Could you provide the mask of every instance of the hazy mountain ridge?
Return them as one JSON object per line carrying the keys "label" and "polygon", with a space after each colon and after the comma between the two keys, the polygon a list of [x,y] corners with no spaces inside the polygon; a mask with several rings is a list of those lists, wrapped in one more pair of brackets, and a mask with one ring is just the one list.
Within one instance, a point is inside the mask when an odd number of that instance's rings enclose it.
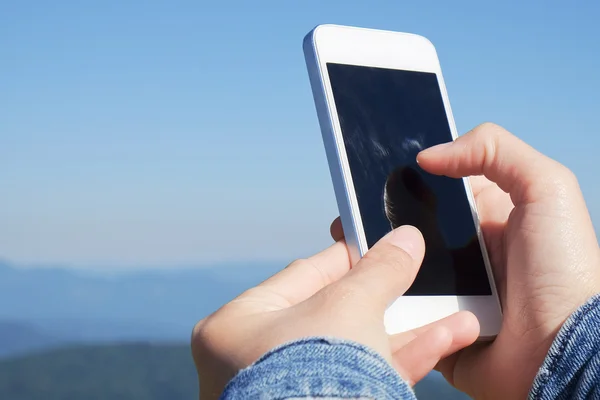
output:
{"label": "hazy mountain ridge", "polygon": [[195,322],[207,315],[246,289],[258,283],[281,268],[279,264],[271,263],[225,264],[213,267],[170,269],[109,271],[104,275],[101,270],[89,271],[57,267],[23,268],[14,266],[0,259],[0,358],[12,354],[21,354],[31,351],[69,343],[80,343],[142,340],[157,341],[187,341]]}
{"label": "hazy mountain ridge", "polygon": [[246,289],[268,277],[280,268],[279,264],[261,265],[252,264],[170,270],[149,270],[129,271],[116,274],[86,273],[77,270],[54,268],[16,268],[0,261],[0,321],[15,321],[27,324],[33,324],[35,328],[52,336],[81,340],[104,340],[128,338],[186,340],[195,322],[207,315]]}
{"label": "hazy mountain ridge", "polygon": [[188,345],[158,345],[140,344],[74,347],[49,351],[24,357],[7,359],[0,363],[0,398],[13,400],[54,399],[114,399],[145,400],[190,399],[197,398],[197,380]]}
{"label": "hazy mountain ridge", "polygon": [[[140,270],[105,274],[64,268],[16,268],[0,261],[0,399],[6,398],[11,400],[84,398],[91,399],[149,399],[153,400],[193,398],[197,396],[197,382],[189,351],[189,339],[193,324],[246,289],[258,283],[282,268],[284,263],[226,265],[193,269]],[[417,387],[421,399],[466,399],[433,374]],[[177,342],[181,345],[171,345],[164,342]]]}
{"label": "hazy mountain ridge", "polygon": [[[173,400],[197,398],[198,385],[189,345],[179,344],[165,344],[133,343],[98,346],[76,346],[44,352],[38,354],[4,360],[0,364],[0,398],[15,400],[30,400],[43,398],[47,400],[62,399],[82,399]],[[469,398],[445,385],[438,373],[429,376],[416,386],[415,390],[419,399],[430,400],[464,400]]]}
{"label": "hazy mountain ridge", "polygon": [[6,321],[0,321],[0,358],[15,354],[19,354],[39,350],[50,348],[57,346],[65,342],[65,340],[42,331],[33,324],[21,321],[4,320]]}

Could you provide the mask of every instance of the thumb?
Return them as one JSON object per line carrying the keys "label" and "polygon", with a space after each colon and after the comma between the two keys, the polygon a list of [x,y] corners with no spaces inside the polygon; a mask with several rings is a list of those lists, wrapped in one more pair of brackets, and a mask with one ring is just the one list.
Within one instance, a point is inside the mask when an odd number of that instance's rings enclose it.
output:
{"label": "thumb", "polygon": [[376,303],[372,305],[384,309],[392,302],[406,292],[413,282],[423,259],[425,251],[425,245],[423,237],[419,230],[411,226],[402,226],[389,233],[373,246],[348,274],[338,284],[361,288],[363,293],[369,294],[368,298]]}

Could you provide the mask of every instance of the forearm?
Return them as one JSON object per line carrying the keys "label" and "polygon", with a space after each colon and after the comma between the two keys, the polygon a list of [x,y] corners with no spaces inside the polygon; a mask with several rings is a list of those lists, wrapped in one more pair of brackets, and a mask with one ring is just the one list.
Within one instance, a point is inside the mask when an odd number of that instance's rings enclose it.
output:
{"label": "forearm", "polygon": [[269,352],[251,366],[241,371],[227,386],[221,398],[229,400],[238,399],[268,398],[287,399],[317,398],[326,399],[415,399],[414,393],[385,359],[371,350],[357,343],[328,338],[308,338],[283,345]]}

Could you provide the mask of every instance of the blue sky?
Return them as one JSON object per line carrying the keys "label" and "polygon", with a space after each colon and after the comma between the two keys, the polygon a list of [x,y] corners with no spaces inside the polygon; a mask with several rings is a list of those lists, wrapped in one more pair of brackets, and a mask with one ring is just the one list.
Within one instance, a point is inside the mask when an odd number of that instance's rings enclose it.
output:
{"label": "blue sky", "polygon": [[78,266],[207,264],[225,260],[289,259],[309,254],[329,244],[328,225],[337,212],[301,49],[302,36],[319,23],[335,23],[419,33],[431,39],[438,50],[457,124],[461,133],[486,120],[500,123],[539,149],[569,166],[578,176],[596,224],[600,224],[599,147],[600,39],[599,2],[492,2],[311,1],[224,1],[220,2],[127,0],[100,2],[3,2],[0,8],[0,256],[22,263],[65,263]]}

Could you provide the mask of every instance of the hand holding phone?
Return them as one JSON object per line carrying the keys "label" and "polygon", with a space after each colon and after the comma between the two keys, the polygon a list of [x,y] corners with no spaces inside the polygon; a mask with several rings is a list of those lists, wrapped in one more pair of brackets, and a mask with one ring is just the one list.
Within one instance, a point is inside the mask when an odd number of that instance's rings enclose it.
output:
{"label": "hand holding phone", "polygon": [[443,361],[439,366],[445,377],[459,389],[476,398],[518,399],[527,397],[533,381],[559,330],[569,316],[592,296],[600,292],[600,249],[587,208],[576,178],[568,168],[541,154],[499,126],[491,124],[484,124],[457,139],[454,143],[429,149],[419,154],[420,165],[429,172],[454,177],[474,176],[474,186],[481,223],[489,250],[504,311],[504,321],[496,340],[487,346],[473,346]]}
{"label": "hand holding phone", "polygon": [[[411,284],[423,259],[425,248],[422,235],[413,227],[401,227],[382,238],[367,255],[352,268],[346,246],[340,241],[321,252],[303,260],[298,260],[256,287],[250,289],[196,325],[192,340],[192,350],[200,381],[201,398],[205,400],[221,398],[246,398],[234,389],[219,397],[228,381],[241,370],[249,366],[270,350],[279,346],[318,337],[317,341],[328,341],[328,347],[362,345],[387,361],[389,367],[374,371],[374,380],[381,380],[385,374],[408,394],[409,390],[397,375],[386,373],[387,369],[393,367],[411,386],[423,378],[440,360],[473,343],[477,337],[479,326],[471,313],[458,313],[415,330],[390,336],[386,334],[383,323],[384,311],[388,303],[403,293]],[[292,388],[299,383],[294,379],[307,372],[294,360],[285,356],[283,361],[270,368],[275,378],[262,380],[261,398],[282,398],[281,393],[270,391],[284,383]],[[348,366],[347,359],[328,358],[328,364],[319,363],[316,373],[324,375],[338,370],[327,378],[344,377],[339,372],[340,362]],[[302,394],[322,396],[330,393],[317,393],[322,382],[317,374],[314,388],[302,381]],[[300,353],[300,358],[311,359],[304,350],[310,352],[311,346],[305,346]],[[250,380],[246,374],[237,380],[247,384]],[[365,363],[364,354],[356,359],[358,363]],[[229,387],[243,387],[244,383],[236,385],[234,381]]]}
{"label": "hand holding phone", "polygon": [[396,226],[413,225],[422,232],[426,243],[426,252],[422,266],[414,282],[404,295],[391,303],[386,313],[385,325],[388,333],[402,332],[422,326],[462,310],[473,312],[481,323],[481,339],[491,339],[499,333],[502,316],[490,264],[479,225],[477,212],[468,180],[434,175],[423,170],[417,162],[417,154],[424,149],[454,140],[457,135],[438,59],[433,45],[425,38],[411,34],[329,25],[323,25],[316,28],[305,37],[304,52],[343,228],[353,263],[358,262],[378,240]]}
{"label": "hand holding phone", "polygon": [[[456,387],[474,398],[507,399],[526,398],[532,387],[532,383],[559,329],[572,312],[600,291],[600,250],[582,194],[572,173],[565,167],[539,153],[497,125],[485,123],[460,138],[451,145],[434,147],[419,154],[418,158],[423,168],[433,173],[457,177],[469,176],[495,274],[501,300],[504,306],[504,321],[501,331],[493,343],[485,345],[474,345],[441,361],[436,368]],[[339,217],[331,225],[331,235],[336,242],[343,240],[343,232]]]}

